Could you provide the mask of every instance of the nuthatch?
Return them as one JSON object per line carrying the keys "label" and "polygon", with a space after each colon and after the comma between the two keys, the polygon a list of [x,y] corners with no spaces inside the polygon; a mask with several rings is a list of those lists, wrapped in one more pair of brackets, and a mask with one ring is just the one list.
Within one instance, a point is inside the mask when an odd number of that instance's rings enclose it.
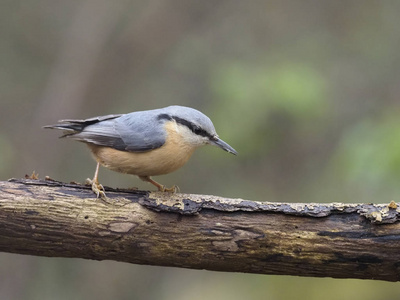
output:
{"label": "nuthatch", "polygon": [[43,128],[59,129],[64,131],[63,137],[67,137],[87,144],[95,157],[97,164],[93,180],[89,180],[93,191],[99,196],[105,196],[103,187],[98,181],[98,174],[100,164],[114,171],[140,176],[141,180],[146,181],[156,186],[159,191],[175,192],[176,185],[169,189],[150,178],[152,176],[161,175],[173,172],[184,165],[193,153],[196,148],[205,145],[215,145],[230,153],[236,155],[237,153],[232,147],[218,137],[212,121],[204,114],[192,108],[180,106],[170,106],[165,108],[114,115],[101,116],[83,120],[61,120],[59,124],[46,126]]}

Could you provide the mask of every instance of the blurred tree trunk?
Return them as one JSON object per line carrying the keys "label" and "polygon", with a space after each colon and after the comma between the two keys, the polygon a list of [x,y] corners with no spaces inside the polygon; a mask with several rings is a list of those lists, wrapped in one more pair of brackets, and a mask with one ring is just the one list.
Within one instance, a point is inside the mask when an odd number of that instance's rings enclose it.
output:
{"label": "blurred tree trunk", "polygon": [[112,260],[143,264],[233,272],[343,278],[374,279],[392,281],[400,281],[400,235],[399,210],[394,202],[388,205],[346,204],[299,204],[260,202],[203,195],[154,193],[143,191],[127,191],[106,189],[108,200],[96,199],[89,188],[76,184],[66,184],[49,180],[44,181],[28,179],[0,182],[0,251],[54,257],[75,257],[99,260]]}

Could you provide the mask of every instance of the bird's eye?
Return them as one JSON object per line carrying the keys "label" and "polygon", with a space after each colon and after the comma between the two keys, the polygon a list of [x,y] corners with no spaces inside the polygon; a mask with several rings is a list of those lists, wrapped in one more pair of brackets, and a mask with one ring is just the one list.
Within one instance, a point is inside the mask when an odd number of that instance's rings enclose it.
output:
{"label": "bird's eye", "polygon": [[204,131],[199,127],[195,126],[193,129],[193,131],[194,133],[199,135],[200,134]]}

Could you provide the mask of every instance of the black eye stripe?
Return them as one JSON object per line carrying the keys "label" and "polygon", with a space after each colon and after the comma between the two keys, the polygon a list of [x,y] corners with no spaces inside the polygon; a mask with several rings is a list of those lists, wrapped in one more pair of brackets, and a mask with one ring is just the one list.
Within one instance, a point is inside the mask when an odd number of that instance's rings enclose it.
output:
{"label": "black eye stripe", "polygon": [[171,116],[167,114],[162,114],[157,117],[160,120],[164,119],[165,120],[174,120],[178,123],[187,127],[194,133],[201,136],[207,137],[211,139],[212,137],[213,136],[200,127],[186,120],[176,116]]}
{"label": "black eye stripe", "polygon": [[201,136],[207,137],[211,137],[211,135],[203,129],[192,123],[184,119],[174,116],[172,116],[172,120],[173,119],[178,123],[183,125],[187,127],[194,133]]}
{"label": "black eye stripe", "polygon": [[170,115],[166,114],[162,114],[158,115],[157,119],[160,120],[172,120],[172,117]]}

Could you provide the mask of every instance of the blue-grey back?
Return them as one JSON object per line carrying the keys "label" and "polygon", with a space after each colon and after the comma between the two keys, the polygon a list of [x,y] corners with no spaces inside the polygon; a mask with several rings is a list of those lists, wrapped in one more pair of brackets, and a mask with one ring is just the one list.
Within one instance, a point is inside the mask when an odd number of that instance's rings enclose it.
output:
{"label": "blue-grey back", "polygon": [[165,142],[167,134],[164,127],[165,122],[175,120],[187,126],[193,131],[200,130],[210,136],[216,135],[215,129],[210,119],[199,111],[188,107],[178,106],[170,106],[164,108],[151,110],[134,112],[120,115],[112,115],[96,117],[84,120],[65,120],[60,124],[48,126],[46,128],[54,128],[64,130],[64,136],[80,141],[101,146],[111,147],[121,151],[138,152],[144,152],[161,147]]}
{"label": "blue-grey back", "polygon": [[85,127],[82,132],[69,136],[72,138],[77,140],[102,146],[112,147],[118,150],[133,152],[142,152],[161,147],[165,143],[166,135],[163,124],[164,120],[158,120],[156,115],[160,114],[155,110],[150,111],[143,111],[126,114],[114,119],[102,121]]}

